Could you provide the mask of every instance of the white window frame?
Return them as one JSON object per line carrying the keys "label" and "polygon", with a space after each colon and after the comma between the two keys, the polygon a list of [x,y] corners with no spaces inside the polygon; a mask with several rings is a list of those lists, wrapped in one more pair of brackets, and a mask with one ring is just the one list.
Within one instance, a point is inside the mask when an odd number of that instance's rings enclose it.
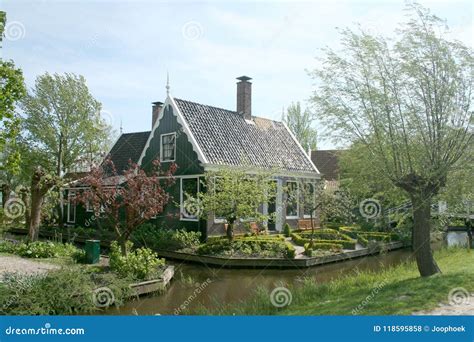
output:
{"label": "white window frame", "polygon": [[[313,203],[316,204],[316,187],[317,183],[315,182],[310,182],[307,184],[311,184],[313,187]],[[312,218],[311,217],[311,215],[306,215],[304,212],[304,207],[303,210],[303,218],[308,219]],[[316,211],[315,213],[314,211],[313,216],[313,220],[315,217]]]}
{"label": "white window frame", "polygon": [[285,208],[285,211],[286,219],[299,219],[300,217],[299,212],[300,214],[300,203],[299,199],[300,193],[299,182],[295,180],[288,180],[287,182],[286,180],[286,185],[288,188],[288,184],[291,183],[295,183],[296,185],[297,194],[296,195],[296,209],[297,215],[295,216],[288,216],[287,213],[288,198],[288,194],[285,195],[287,196],[286,198],[287,204]]}
{"label": "white window frame", "polygon": [[[160,137],[160,162],[174,162],[176,159],[176,149],[177,145],[176,136],[176,132],[172,132],[172,133],[161,134]],[[174,148],[173,159],[171,160],[163,160],[163,137],[165,137],[166,136],[174,136]]]}
{"label": "white window frame", "polygon": [[183,201],[184,197],[183,188],[183,179],[196,179],[197,181],[197,193],[201,192],[200,191],[200,181],[199,176],[193,175],[189,176],[184,176],[180,177],[180,221],[184,221],[197,222],[199,221],[199,217],[193,218],[187,218],[183,217],[183,212],[184,208],[183,206],[184,202]]}
{"label": "white window frame", "polygon": [[68,197],[67,214],[67,223],[75,223],[76,221],[76,204],[74,204],[73,211],[73,218],[72,221],[70,217],[71,211],[71,207],[72,203],[71,202],[71,198],[75,198],[76,196],[76,195],[75,191],[71,191],[68,193]]}
{"label": "white window frame", "polygon": [[86,212],[94,212],[93,208],[91,204],[91,202],[89,199],[86,203]]}

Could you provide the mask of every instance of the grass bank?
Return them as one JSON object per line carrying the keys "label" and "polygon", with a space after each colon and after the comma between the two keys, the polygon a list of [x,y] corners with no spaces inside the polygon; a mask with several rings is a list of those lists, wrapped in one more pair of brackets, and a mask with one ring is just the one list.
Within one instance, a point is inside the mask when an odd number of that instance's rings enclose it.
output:
{"label": "grass bank", "polygon": [[[409,262],[377,272],[357,272],[326,284],[317,284],[311,279],[306,279],[302,285],[292,287],[288,287],[292,297],[290,305],[279,309],[272,304],[270,290],[258,288],[254,296],[237,304],[198,310],[198,314],[229,315],[351,315],[403,315],[410,314],[415,311],[435,308],[441,302],[447,302],[449,293],[452,289],[461,287],[470,292],[474,292],[474,252],[463,249],[444,249],[435,253],[435,257],[443,273],[427,278],[420,278],[415,262]],[[288,294],[282,294],[280,298],[273,296],[276,302],[288,300]]]}

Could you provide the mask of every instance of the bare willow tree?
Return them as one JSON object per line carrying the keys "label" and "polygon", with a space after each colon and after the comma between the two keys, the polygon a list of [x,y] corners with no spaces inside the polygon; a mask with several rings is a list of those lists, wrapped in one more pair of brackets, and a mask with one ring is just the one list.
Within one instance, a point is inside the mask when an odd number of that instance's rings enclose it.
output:
{"label": "bare willow tree", "polygon": [[322,66],[312,74],[319,84],[315,92],[313,100],[324,122],[333,136],[354,142],[361,141],[366,145],[374,163],[382,165],[384,171],[379,177],[388,177],[394,185],[406,191],[412,202],[414,220],[413,245],[420,276],[430,276],[440,271],[434,259],[430,245],[430,201],[445,185],[448,172],[453,169],[467,151],[467,147],[472,143],[474,58],[471,50],[458,41],[449,40],[446,24],[417,3],[407,7],[407,21],[397,30],[394,40],[368,34],[362,28],[356,31],[345,29],[341,31],[343,48],[340,52],[330,49],[325,50]]}

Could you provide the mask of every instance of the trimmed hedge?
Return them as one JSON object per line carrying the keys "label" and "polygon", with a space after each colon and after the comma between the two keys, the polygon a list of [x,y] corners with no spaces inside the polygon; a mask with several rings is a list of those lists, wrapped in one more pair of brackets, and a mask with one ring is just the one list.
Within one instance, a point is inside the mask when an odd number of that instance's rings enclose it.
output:
{"label": "trimmed hedge", "polygon": [[393,233],[374,232],[370,232],[362,233],[362,232],[358,234],[358,239],[359,243],[365,247],[367,247],[369,242],[372,241],[382,242],[387,243],[394,241],[399,241],[400,239],[398,235]]}
{"label": "trimmed hedge", "polygon": [[[339,233],[333,230],[319,230],[315,231],[313,239],[313,244],[336,244],[341,246],[345,249],[356,249],[356,241],[350,237],[344,234]],[[311,242],[311,233],[305,233],[292,233],[291,236],[294,242],[298,245],[303,246],[306,244]]]}
{"label": "trimmed hedge", "polygon": [[343,226],[339,227],[339,232],[340,232],[349,236],[354,239],[356,239],[358,238],[358,234],[360,231],[360,227],[354,226],[353,227],[349,226]]}
{"label": "trimmed hedge", "polygon": [[343,247],[341,244],[337,243],[330,243],[316,242],[315,244],[314,242],[312,248],[309,247],[311,243],[306,243],[304,246],[305,251],[304,253],[305,255],[310,257],[314,256],[314,252],[317,250],[325,250],[330,251],[335,253],[339,253],[342,252]]}
{"label": "trimmed hedge", "polygon": [[290,243],[284,240],[284,238],[280,236],[268,237],[263,238],[259,236],[251,237],[240,237],[230,241],[226,238],[213,239],[204,244],[200,245],[197,250],[197,253],[201,255],[217,255],[226,256],[235,254],[239,254],[247,256],[294,258],[296,254],[294,246]]}
{"label": "trimmed hedge", "polygon": [[[285,236],[281,234],[258,235],[250,234],[237,234],[239,235],[234,235],[234,240],[251,239],[264,240],[281,241],[285,241]],[[208,236],[206,242],[208,243],[212,243],[216,241],[224,240],[228,240],[228,237],[224,235],[221,235],[217,236]]]}

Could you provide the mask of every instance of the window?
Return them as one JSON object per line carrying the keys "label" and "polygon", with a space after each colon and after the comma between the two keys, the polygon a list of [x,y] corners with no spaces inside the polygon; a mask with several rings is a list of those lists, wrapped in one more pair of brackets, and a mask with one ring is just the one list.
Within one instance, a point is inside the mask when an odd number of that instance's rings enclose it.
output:
{"label": "window", "polygon": [[193,177],[191,178],[181,178],[181,183],[180,198],[181,202],[180,207],[180,216],[181,220],[198,221],[199,207],[198,197],[199,187],[199,177]]}
{"label": "window", "polygon": [[91,212],[95,211],[93,209],[92,201],[91,200],[87,200],[86,205],[86,212]]}
{"label": "window", "polygon": [[287,218],[298,218],[299,216],[298,211],[299,213],[298,202],[298,183],[294,181],[288,181],[287,184],[286,194],[287,196],[287,201],[286,214]]}
{"label": "window", "polygon": [[162,134],[161,136],[160,157],[160,161],[163,162],[167,162],[174,161],[176,156],[176,133],[171,133],[167,134]]}
{"label": "window", "polygon": [[68,195],[67,215],[67,222],[70,223],[75,223],[76,213],[75,192],[71,191]]}

